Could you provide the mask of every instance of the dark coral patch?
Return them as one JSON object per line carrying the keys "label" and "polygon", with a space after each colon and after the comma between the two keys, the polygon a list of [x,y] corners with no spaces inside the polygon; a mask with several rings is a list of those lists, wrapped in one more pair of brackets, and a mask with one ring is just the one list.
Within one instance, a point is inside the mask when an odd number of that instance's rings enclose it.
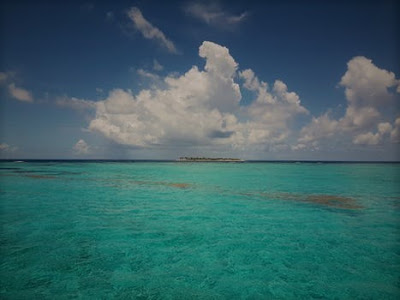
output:
{"label": "dark coral patch", "polygon": [[363,208],[361,205],[357,204],[357,202],[354,198],[338,196],[330,195],[310,195],[306,197],[305,201],[312,203],[323,205],[336,208],[347,209],[359,209]]}
{"label": "dark coral patch", "polygon": [[315,204],[334,208],[343,209],[347,209],[352,210],[361,209],[364,207],[357,203],[356,199],[349,197],[340,196],[323,194],[315,194],[309,195],[281,192],[283,193],[259,193],[258,195],[262,196],[263,198],[284,200],[302,202]]}

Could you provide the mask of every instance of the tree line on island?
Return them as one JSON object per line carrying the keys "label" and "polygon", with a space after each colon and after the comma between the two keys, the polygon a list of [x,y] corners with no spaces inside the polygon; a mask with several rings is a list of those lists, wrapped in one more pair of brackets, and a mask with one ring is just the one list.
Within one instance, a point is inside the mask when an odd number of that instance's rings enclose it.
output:
{"label": "tree line on island", "polygon": [[218,158],[200,157],[181,157],[177,160],[180,161],[190,161],[203,162],[208,161],[225,162],[240,162],[244,160],[237,158]]}

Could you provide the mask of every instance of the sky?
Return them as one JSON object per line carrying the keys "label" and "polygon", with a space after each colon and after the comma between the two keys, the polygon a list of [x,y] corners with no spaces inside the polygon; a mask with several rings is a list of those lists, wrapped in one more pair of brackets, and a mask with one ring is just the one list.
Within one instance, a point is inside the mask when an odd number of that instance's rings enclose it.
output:
{"label": "sky", "polygon": [[141,1],[3,1],[0,5],[0,159],[176,159],[181,156],[234,157],[259,160],[349,160],[396,161],[400,159],[400,120],[399,3],[394,1]]}

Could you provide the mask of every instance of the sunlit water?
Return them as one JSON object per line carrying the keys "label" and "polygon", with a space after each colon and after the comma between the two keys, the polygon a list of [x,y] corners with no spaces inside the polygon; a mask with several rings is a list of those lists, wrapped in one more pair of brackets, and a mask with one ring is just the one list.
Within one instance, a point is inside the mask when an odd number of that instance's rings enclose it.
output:
{"label": "sunlit water", "polygon": [[0,166],[1,226],[1,299],[68,298],[101,299],[302,299],[320,298],[333,299],[399,299],[400,292],[400,164],[232,163],[79,163],[45,162],[25,163],[3,162]]}

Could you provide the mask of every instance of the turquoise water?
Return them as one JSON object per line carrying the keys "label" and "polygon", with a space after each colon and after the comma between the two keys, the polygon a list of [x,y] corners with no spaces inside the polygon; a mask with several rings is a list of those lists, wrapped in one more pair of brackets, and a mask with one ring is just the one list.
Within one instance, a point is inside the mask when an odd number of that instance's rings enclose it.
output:
{"label": "turquoise water", "polygon": [[310,299],[399,299],[400,292],[400,164],[232,163],[78,163],[45,162],[25,163],[2,162],[0,166],[1,224],[1,299],[63,299],[72,298],[95,299]]}

